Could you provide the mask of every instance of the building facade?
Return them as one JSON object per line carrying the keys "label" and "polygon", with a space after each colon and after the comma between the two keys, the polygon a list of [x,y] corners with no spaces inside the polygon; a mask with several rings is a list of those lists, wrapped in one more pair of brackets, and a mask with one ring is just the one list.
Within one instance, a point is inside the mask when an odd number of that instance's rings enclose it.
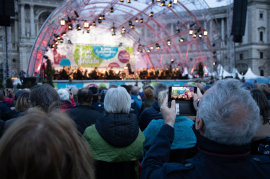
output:
{"label": "building facade", "polygon": [[[242,43],[237,43],[232,46],[229,46],[230,29],[227,27],[231,25],[227,20],[228,16],[228,7],[224,6],[210,9],[210,11],[216,18],[221,40],[221,52],[218,61],[223,65],[226,70],[231,72],[230,64],[231,58],[234,58],[234,67],[241,73],[245,73],[249,66],[256,75],[265,76],[270,76],[270,0],[249,0],[248,5],[245,34]],[[15,2],[15,17],[11,17],[11,27],[7,29],[9,30],[11,35],[9,42],[10,48],[10,70],[9,72],[11,77],[18,77],[20,70],[27,71],[28,61],[31,51],[32,46],[40,29],[47,18],[62,1],[63,0],[20,0]],[[4,34],[5,32],[4,27],[0,27],[0,65],[0,79],[3,74],[5,53],[3,53],[4,49]],[[233,48],[233,57],[228,52],[228,48]],[[172,19],[172,24],[176,24],[175,19]],[[211,32],[211,22],[209,28]]]}

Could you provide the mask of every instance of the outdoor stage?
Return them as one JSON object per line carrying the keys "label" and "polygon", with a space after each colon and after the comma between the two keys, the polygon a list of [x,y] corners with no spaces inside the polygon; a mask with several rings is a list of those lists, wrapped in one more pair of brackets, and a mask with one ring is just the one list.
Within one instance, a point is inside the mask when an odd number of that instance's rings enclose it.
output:
{"label": "outdoor stage", "polygon": [[143,85],[145,84],[153,86],[156,84],[161,83],[168,85],[184,85],[187,83],[191,85],[195,85],[195,81],[199,79],[194,80],[188,79],[190,80],[74,80],[71,82],[68,80],[54,80],[53,82],[56,88],[60,89],[63,88],[67,88],[69,89],[73,87],[82,88],[93,86],[99,87],[103,87],[101,86],[108,88],[111,84],[122,85],[130,85],[134,86],[136,83],[137,81],[139,89],[142,89]]}

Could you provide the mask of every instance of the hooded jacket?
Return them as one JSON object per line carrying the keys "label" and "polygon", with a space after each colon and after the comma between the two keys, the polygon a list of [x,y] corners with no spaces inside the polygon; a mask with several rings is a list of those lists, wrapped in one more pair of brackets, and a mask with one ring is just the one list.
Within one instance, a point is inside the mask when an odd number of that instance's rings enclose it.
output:
{"label": "hooded jacket", "polygon": [[143,111],[139,117],[139,125],[141,130],[144,131],[150,122],[154,119],[163,119],[162,115],[160,113],[160,108],[158,104],[158,101],[155,101],[152,106],[152,107],[147,108]]}
{"label": "hooded jacket", "polygon": [[[92,150],[93,157],[96,162],[96,174],[97,178],[127,178],[134,178],[134,174],[138,174],[138,171],[134,172],[137,168],[133,168],[138,164],[138,160],[143,154],[143,144],[145,137],[139,129],[137,122],[136,116],[133,114],[115,114],[111,113],[103,112],[96,122],[96,124],[89,127],[84,132],[83,136],[87,142],[90,146]],[[133,177],[131,176],[129,171],[132,165]]]}

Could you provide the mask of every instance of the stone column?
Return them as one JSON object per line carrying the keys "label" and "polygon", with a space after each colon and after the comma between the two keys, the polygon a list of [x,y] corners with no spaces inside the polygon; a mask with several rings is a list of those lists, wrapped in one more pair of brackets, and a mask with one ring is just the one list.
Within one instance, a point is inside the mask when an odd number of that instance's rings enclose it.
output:
{"label": "stone column", "polygon": [[30,4],[30,21],[31,33],[31,37],[33,37],[34,39],[35,35],[35,31],[34,16],[34,5]]}
{"label": "stone column", "polygon": [[24,4],[21,4],[21,36],[24,37],[25,37],[25,13]]}
{"label": "stone column", "polygon": [[13,21],[15,21],[15,27],[14,25],[15,31],[15,44],[17,44],[18,40],[18,34],[19,36],[18,31],[18,19],[17,18]]}
{"label": "stone column", "polygon": [[224,18],[222,18],[221,23],[221,36],[222,40],[221,47],[225,47],[225,46],[224,39],[225,41],[224,32],[225,32],[224,29]]}

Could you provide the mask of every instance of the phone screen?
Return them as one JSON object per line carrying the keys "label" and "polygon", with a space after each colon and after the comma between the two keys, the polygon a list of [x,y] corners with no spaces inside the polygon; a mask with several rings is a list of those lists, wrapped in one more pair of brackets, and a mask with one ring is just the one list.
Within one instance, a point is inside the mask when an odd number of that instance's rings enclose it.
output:
{"label": "phone screen", "polygon": [[170,96],[171,100],[178,100],[182,101],[193,100],[192,94],[195,93],[196,93],[196,87],[184,87],[176,86],[172,86],[170,92],[171,93]]}

